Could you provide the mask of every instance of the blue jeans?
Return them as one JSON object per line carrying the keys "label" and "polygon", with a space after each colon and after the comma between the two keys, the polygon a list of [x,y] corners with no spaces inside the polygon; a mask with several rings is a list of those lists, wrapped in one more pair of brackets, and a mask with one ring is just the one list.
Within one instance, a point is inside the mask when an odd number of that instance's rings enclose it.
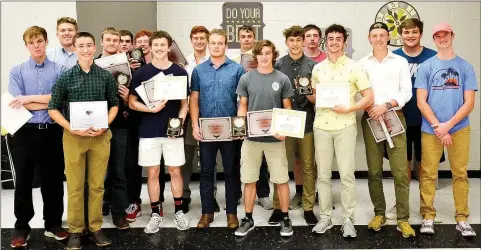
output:
{"label": "blue jeans", "polygon": [[230,141],[228,142],[200,142],[200,162],[201,166],[200,177],[200,189],[202,208],[202,214],[214,214],[214,171],[216,163],[216,159],[217,151],[220,150],[222,161],[225,182],[226,214],[237,214],[237,201],[239,197],[240,183],[240,165],[235,163],[240,160],[240,148],[241,141]]}

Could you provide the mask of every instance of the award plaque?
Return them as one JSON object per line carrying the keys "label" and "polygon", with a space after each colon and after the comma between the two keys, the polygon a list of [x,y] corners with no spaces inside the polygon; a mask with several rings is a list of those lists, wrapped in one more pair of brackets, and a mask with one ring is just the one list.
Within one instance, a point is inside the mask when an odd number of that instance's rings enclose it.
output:
{"label": "award plaque", "polygon": [[202,142],[225,141],[232,141],[231,136],[231,117],[218,117],[214,118],[199,118],[201,132],[203,138]]}
{"label": "award plaque", "polygon": [[122,72],[116,72],[114,76],[118,85],[123,85],[128,88],[130,85],[130,76],[125,74]]}
{"label": "award plaque", "polygon": [[131,58],[132,58],[138,62],[141,63],[142,66],[146,64],[146,63],[143,52],[142,48],[135,48],[129,53]]}
{"label": "award plaque", "polygon": [[182,126],[182,118],[169,118],[169,120],[166,135],[168,136],[179,137],[181,136]]}
{"label": "award plaque", "polygon": [[168,57],[171,62],[181,65],[183,67],[187,65],[188,63],[185,56],[184,55],[177,44],[175,40],[173,40],[171,48],[171,50],[168,54]]}
{"label": "award plaque", "polygon": [[232,137],[242,137],[247,136],[247,128],[246,117],[244,116],[236,116],[231,118],[231,122],[232,122],[231,126],[232,130]]}
{"label": "award plaque", "polygon": [[297,91],[299,95],[312,95],[313,93],[313,92],[310,79],[307,77],[299,77],[298,80],[298,86]]}
{"label": "award plaque", "polygon": [[253,111],[247,112],[248,129],[248,137],[256,137],[269,136],[273,136],[273,132],[272,134],[271,129],[272,116],[273,110],[263,110],[261,111]]}

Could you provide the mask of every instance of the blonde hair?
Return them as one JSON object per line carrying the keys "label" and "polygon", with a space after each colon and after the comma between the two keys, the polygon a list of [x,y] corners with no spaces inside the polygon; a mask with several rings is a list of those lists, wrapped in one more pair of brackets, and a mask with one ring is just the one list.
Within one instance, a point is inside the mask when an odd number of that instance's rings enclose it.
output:
{"label": "blonde hair", "polygon": [[113,27],[108,27],[106,28],[105,28],[101,35],[101,40],[103,40],[103,36],[106,34],[109,34],[118,36],[120,40],[120,32]]}
{"label": "blonde hair", "polygon": [[227,44],[227,35],[224,30],[220,29],[213,29],[208,35],[207,40],[208,38],[208,42],[209,40],[211,35],[216,34],[224,37],[225,39],[225,44]]}
{"label": "blonde hair", "polygon": [[56,27],[58,31],[58,29],[59,25],[63,23],[67,23],[72,24],[75,28],[76,31],[78,31],[78,27],[77,22],[74,18],[68,17],[61,17],[57,19],[57,27]]}
{"label": "blonde hair", "polygon": [[47,37],[47,33],[45,29],[41,27],[37,26],[32,26],[28,28],[27,28],[23,35],[23,39],[26,45],[27,41],[38,36],[42,36],[46,42],[48,40]]}

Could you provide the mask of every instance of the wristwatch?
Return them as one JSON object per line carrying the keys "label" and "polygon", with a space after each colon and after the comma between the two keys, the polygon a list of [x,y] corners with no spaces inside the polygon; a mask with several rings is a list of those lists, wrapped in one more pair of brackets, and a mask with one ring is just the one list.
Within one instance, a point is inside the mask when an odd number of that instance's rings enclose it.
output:
{"label": "wristwatch", "polygon": [[390,109],[393,107],[391,103],[390,102],[386,102],[385,104],[387,109],[389,110]]}

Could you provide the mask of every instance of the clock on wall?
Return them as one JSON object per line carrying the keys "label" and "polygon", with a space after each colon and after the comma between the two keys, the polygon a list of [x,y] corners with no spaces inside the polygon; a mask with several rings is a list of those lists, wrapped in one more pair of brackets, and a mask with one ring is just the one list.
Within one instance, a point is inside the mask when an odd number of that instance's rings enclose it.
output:
{"label": "clock on wall", "polygon": [[400,26],[403,21],[409,18],[415,18],[420,19],[417,10],[410,4],[406,2],[400,1],[392,1],[383,5],[379,10],[376,15],[375,22],[383,22],[388,26],[390,33],[391,38],[390,43],[391,46],[399,47],[403,45]]}

